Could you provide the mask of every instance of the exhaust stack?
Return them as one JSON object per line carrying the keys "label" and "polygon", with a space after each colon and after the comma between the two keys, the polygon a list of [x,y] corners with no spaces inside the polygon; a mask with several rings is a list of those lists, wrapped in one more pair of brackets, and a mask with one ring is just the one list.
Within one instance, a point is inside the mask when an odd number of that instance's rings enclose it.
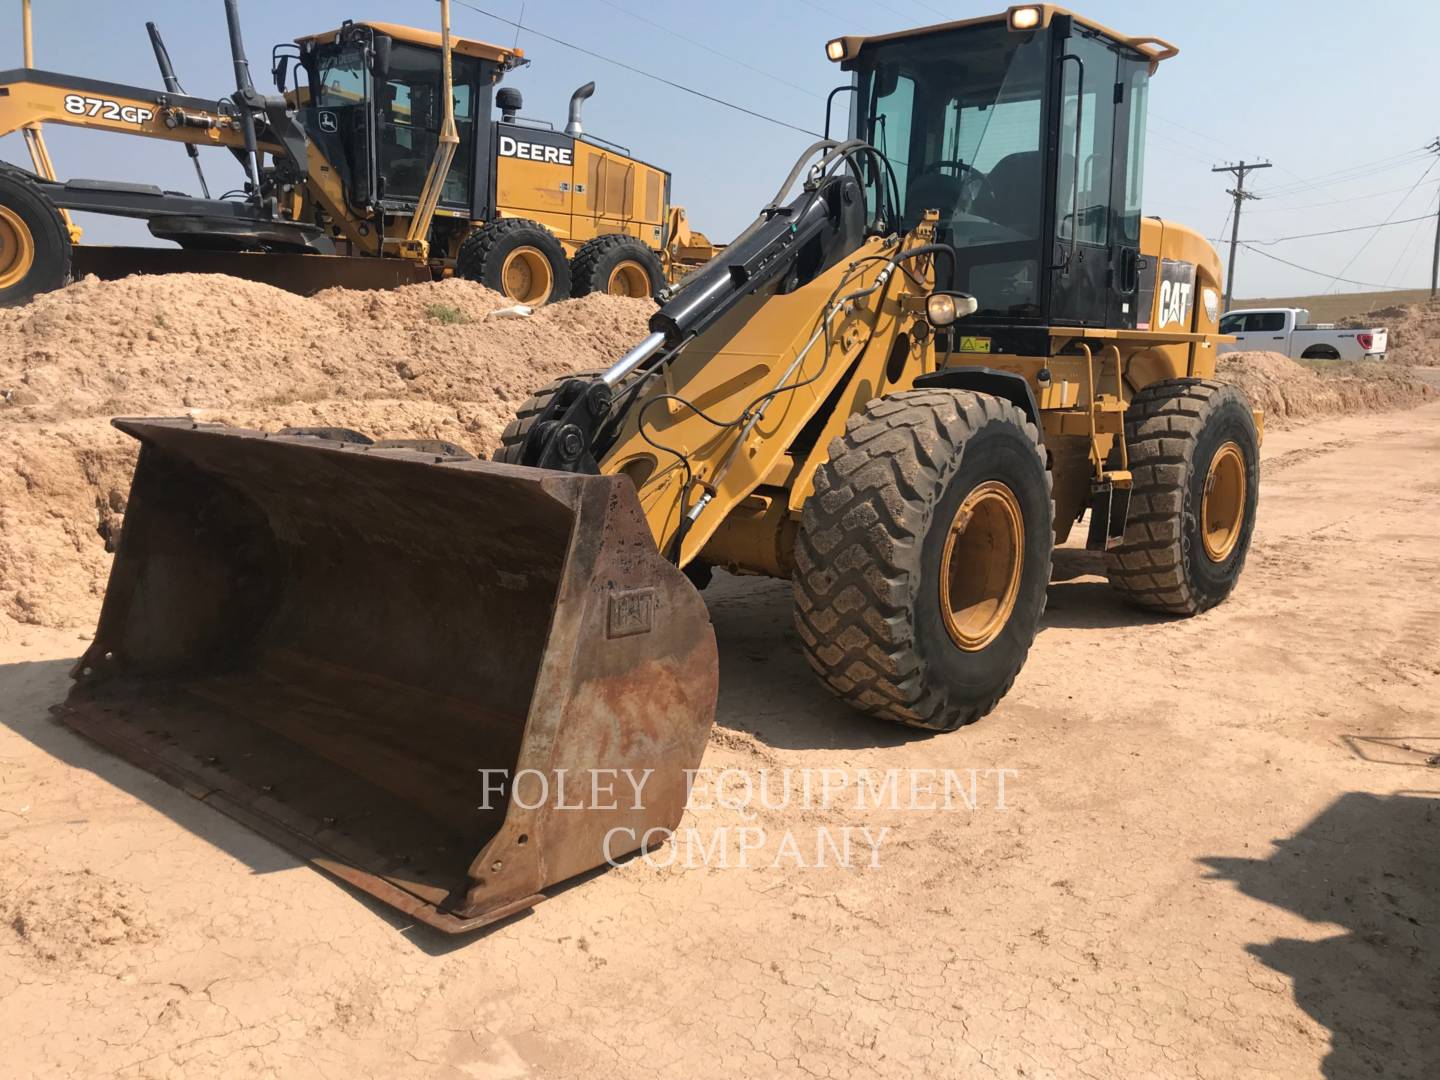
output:
{"label": "exhaust stack", "polygon": [[578,88],[571,96],[569,107],[569,117],[564,132],[568,137],[579,138],[583,133],[581,115],[583,103],[592,96],[595,90],[595,83],[591,81]]}

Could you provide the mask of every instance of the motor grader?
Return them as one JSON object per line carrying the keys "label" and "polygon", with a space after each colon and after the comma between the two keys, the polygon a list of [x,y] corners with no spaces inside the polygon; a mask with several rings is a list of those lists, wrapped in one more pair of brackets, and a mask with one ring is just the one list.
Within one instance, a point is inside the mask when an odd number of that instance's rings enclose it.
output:
{"label": "motor grader", "polygon": [[[1215,381],[1219,258],[1195,230],[1140,213],[1147,80],[1177,50],[1156,38],[1126,36],[1051,5],[1020,5],[1001,15],[828,43],[826,53],[848,73],[849,133],[813,144],[751,226],[655,311],[648,336],[606,369],[543,387],[518,413],[489,463],[444,444],[396,445],[337,430],[266,433],[180,419],[116,420],[142,447],[98,630],[61,714],[66,723],[429,924],[458,932],[524,909],[565,878],[656,843],[677,823],[714,718],[718,672],[713,634],[700,591],[714,568],[793,580],[796,629],[806,658],[828,690],[870,716],[933,732],[955,729],[992,711],[1019,673],[1041,624],[1054,549],[1088,513],[1087,537],[1121,596],[1139,607],[1185,617],[1223,601],[1241,573],[1257,515],[1259,418],[1238,390]],[[567,778],[606,797],[558,800],[547,779]],[[619,775],[645,778],[644,799],[615,798]]]}
{"label": "motor grader", "polygon": [[[596,291],[648,298],[715,253],[704,235],[690,230],[683,208],[670,205],[670,174],[584,132],[580,109],[596,88],[589,82],[574,93],[564,131],[520,117],[521,92],[495,84],[526,61],[521,50],[451,36],[448,0],[443,0],[439,33],[379,22],[353,22],[272,50],[272,73],[278,94],[262,95],[253,84],[241,34],[237,0],[225,0],[237,90],[219,101],[185,95],[157,27],[147,24],[165,89],[156,91],[34,69],[29,0],[24,0],[25,68],[0,72],[0,135],[23,131],[34,171],[0,162],[0,306],[17,304],[89,272],[108,279],[138,272],[218,272],[262,280],[307,294],[335,285],[381,289],[453,273],[476,280],[528,306]],[[196,198],[151,186],[81,179],[59,181],[42,135],[47,122],[182,143],[193,158],[204,197]],[[82,246],[70,216],[74,211],[143,218],[152,234],[177,248]],[[246,171],[243,188],[212,199],[196,146],[227,148]]]}

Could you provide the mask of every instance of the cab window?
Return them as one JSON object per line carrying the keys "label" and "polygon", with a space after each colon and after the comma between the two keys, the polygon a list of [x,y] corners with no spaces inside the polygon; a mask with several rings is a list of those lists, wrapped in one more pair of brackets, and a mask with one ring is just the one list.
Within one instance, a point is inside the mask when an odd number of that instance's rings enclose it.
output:
{"label": "cab window", "polygon": [[[419,197],[438,146],[443,117],[442,86],[439,51],[397,42],[392,48],[390,71],[378,94],[379,130],[378,158],[386,199],[413,200]],[[474,58],[456,56],[452,57],[455,120],[460,141],[442,192],[441,203],[467,207],[470,201],[474,141],[474,86],[477,70]]]}
{"label": "cab window", "polygon": [[885,43],[866,49],[857,62],[859,97],[852,134],[881,149],[894,167],[901,202],[900,227],[911,230],[927,210],[938,211],[940,238],[954,245],[958,254],[954,287],[972,293],[980,303],[979,314],[1037,318],[1044,214],[1043,109],[1049,45],[1044,35],[1013,35],[1003,26],[984,26]]}

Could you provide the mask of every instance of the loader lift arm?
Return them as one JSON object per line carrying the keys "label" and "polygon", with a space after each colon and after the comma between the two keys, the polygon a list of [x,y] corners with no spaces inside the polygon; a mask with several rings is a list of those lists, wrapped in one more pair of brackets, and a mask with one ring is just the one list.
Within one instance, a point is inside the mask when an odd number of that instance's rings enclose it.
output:
{"label": "loader lift arm", "polygon": [[[637,441],[674,458],[686,475],[664,524],[654,521],[657,545],[679,566],[697,554],[687,540],[693,525],[717,498],[743,444],[759,438],[771,454],[792,445],[805,425],[798,411],[781,426],[755,434],[773,402],[809,387],[814,407],[845,377],[872,334],[852,333],[847,346],[832,334],[839,314],[872,316],[884,306],[890,278],[902,263],[935,258],[939,254],[953,267],[954,251],[917,230],[918,243],[907,243],[891,231],[898,216],[898,190],[886,157],[861,140],[822,140],[802,154],[774,200],[725,252],[693,275],[650,319],[651,334],[598,378],[575,378],[562,385],[528,431],[517,461],[549,469],[593,473],[625,471],[616,445]],[[787,328],[801,340],[776,350],[776,383],[750,397],[736,416],[722,422],[709,413],[691,389],[695,375],[673,375],[673,364],[694,341],[711,332],[724,337],[724,320],[739,311],[805,290],[810,304],[796,303]],[[654,439],[653,415],[662,408],[695,418],[714,431],[703,452],[680,451]],[[749,494],[755,485],[749,482],[721,497],[726,507]],[[800,192],[787,202],[785,196],[803,174]],[[823,339],[825,348],[817,364],[811,354]],[[876,197],[865,199],[867,178]],[[650,475],[665,479],[670,474],[658,469]]]}

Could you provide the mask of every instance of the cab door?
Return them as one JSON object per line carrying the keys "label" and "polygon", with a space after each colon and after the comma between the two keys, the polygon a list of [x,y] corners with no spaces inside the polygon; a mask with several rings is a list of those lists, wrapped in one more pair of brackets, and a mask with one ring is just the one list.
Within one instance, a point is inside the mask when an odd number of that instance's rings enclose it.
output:
{"label": "cab door", "polygon": [[1118,59],[1118,77],[1114,88],[1115,116],[1114,154],[1112,160],[1111,268],[1107,306],[1107,326],[1118,329],[1136,329],[1138,322],[1148,321],[1148,312],[1140,312],[1140,281],[1144,269],[1140,246],[1142,219],[1142,194],[1149,77],[1148,61],[1123,56]]}
{"label": "cab door", "polygon": [[1112,261],[1114,257],[1113,212],[1115,177],[1118,58],[1111,46],[1092,32],[1072,23],[1071,35],[1061,40],[1057,74],[1059,105],[1053,239],[1051,255],[1051,319],[1056,324],[1106,326],[1110,317]]}

